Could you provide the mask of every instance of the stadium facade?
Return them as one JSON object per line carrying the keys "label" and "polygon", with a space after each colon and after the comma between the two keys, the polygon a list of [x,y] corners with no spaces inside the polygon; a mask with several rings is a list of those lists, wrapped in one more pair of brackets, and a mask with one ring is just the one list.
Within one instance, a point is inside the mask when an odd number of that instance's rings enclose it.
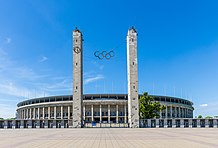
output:
{"label": "stadium facade", "polygon": [[[43,127],[47,128],[60,127],[73,127],[73,100],[74,100],[72,95],[70,96],[57,96],[37,98],[28,100],[18,103],[17,114],[18,119],[24,120],[23,124],[27,127],[29,126],[34,127]],[[84,94],[83,97],[83,104],[82,108],[83,112],[82,117],[82,124],[86,127],[91,127],[94,121],[97,127],[129,127],[128,120],[128,94]],[[187,100],[179,98],[163,96],[153,96],[155,100],[166,106],[166,110],[160,111],[160,119],[175,119],[184,118],[188,119],[193,117],[193,112],[194,108],[192,107],[193,103]]]}
{"label": "stadium facade", "polygon": [[[172,127],[177,125],[182,125],[181,127],[187,124],[195,126],[199,125],[200,121],[194,121],[193,116],[193,103],[190,101],[185,99],[167,96],[153,96],[155,101],[157,101],[166,106],[166,110],[160,111],[160,117],[157,119],[139,120],[139,103],[138,101],[141,95],[138,92],[138,80],[137,37],[137,33],[134,27],[133,27],[128,30],[127,37],[127,64],[128,86],[128,94],[83,94],[83,43],[83,37],[80,30],[76,29],[72,32],[73,52],[73,95],[65,96],[54,96],[30,99],[21,102],[17,104],[16,120],[4,120],[0,121],[0,127],[9,128],[7,127],[20,128],[65,128],[72,127],[76,128],[85,127],[128,127],[132,128],[145,127]],[[209,121],[201,119],[203,123],[209,123]],[[217,121],[213,120],[213,125],[217,125]]]}

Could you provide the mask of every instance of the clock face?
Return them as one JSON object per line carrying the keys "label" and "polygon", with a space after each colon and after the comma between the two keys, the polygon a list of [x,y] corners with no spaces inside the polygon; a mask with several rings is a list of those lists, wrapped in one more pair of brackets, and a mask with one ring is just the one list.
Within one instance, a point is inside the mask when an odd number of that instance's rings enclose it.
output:
{"label": "clock face", "polygon": [[78,54],[79,53],[81,52],[81,49],[78,47],[74,47],[74,52]]}

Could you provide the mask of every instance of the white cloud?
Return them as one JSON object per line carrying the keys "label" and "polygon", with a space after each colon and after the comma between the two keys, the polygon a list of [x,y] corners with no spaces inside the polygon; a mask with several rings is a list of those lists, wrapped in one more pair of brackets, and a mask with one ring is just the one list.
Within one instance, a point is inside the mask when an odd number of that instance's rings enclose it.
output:
{"label": "white cloud", "polygon": [[[19,97],[24,97],[31,96],[29,97],[35,96],[35,95],[34,86],[29,86],[24,83],[29,82],[33,82],[40,79],[47,77],[49,76],[47,75],[41,75],[37,73],[32,69],[26,66],[21,66],[17,63],[9,58],[8,53],[4,50],[1,47],[0,50],[0,94],[3,95],[7,95]],[[33,88],[34,88],[34,89],[30,89]]]}
{"label": "white cloud", "polygon": [[6,38],[5,39],[5,40],[7,44],[11,43],[12,39],[8,37]]}
{"label": "white cloud", "polygon": [[104,76],[102,75],[99,75],[95,76],[89,76],[89,77],[84,79],[84,85],[88,84],[93,82],[104,78]]}
{"label": "white cloud", "polygon": [[[11,60],[8,55],[8,53],[4,50],[0,48],[0,71],[1,76],[0,80],[4,80],[3,75],[5,75],[5,77],[8,77],[8,75],[12,76],[9,78],[16,78],[28,80],[35,80],[41,78],[47,77],[49,75],[41,75],[35,72],[33,69],[26,66],[21,66],[16,63],[16,61]],[[1,72],[5,71],[3,72],[5,73],[1,73]],[[45,59],[44,60],[45,62]]]}
{"label": "white cloud", "polygon": [[0,93],[3,94],[14,96],[19,97],[27,97],[27,93],[26,95],[27,92],[29,96],[34,96],[34,91],[23,87],[21,86],[19,86],[10,81],[4,81],[6,82],[1,82],[0,87]]}
{"label": "white cloud", "polygon": [[1,115],[0,113],[0,118],[4,118],[15,117],[15,110],[16,106],[15,108],[16,105],[12,105],[14,106],[5,104],[0,104],[0,111]]}
{"label": "white cloud", "polygon": [[209,105],[207,104],[201,104],[200,107],[207,107]]}
{"label": "white cloud", "polygon": [[[0,47],[0,117],[13,117],[15,112],[16,107],[16,103],[25,99],[28,99],[38,97],[54,95],[59,95],[62,93],[66,94],[66,92],[72,92],[72,77],[57,76],[54,74],[48,73],[42,69],[44,72],[39,73],[31,66],[21,65],[20,62],[12,59],[10,57],[6,50]],[[49,59],[45,56],[42,56],[39,62],[43,62]],[[2,41],[10,43],[11,39],[8,38],[7,40],[0,40]],[[3,105],[5,101],[5,105]]]}
{"label": "white cloud", "polygon": [[92,61],[93,66],[97,67],[99,70],[103,70],[105,66],[103,65],[98,62],[94,61]]}
{"label": "white cloud", "polygon": [[1,37],[0,35],[0,44],[3,44],[1,45],[6,44],[10,44],[12,40],[10,37]]}
{"label": "white cloud", "polygon": [[8,55],[7,52],[5,52],[1,47],[0,50],[0,68],[4,69],[2,68],[8,68],[11,64],[11,62],[7,55]]}
{"label": "white cloud", "polygon": [[71,83],[70,79],[64,79],[58,82],[52,83],[54,84],[47,84],[47,86],[45,86],[45,89],[48,91],[62,91],[67,90],[65,91],[70,90],[72,90]]}
{"label": "white cloud", "polygon": [[33,69],[26,67],[24,67],[20,66],[22,67],[13,68],[13,71],[16,72],[16,77],[21,78],[23,78],[27,80],[27,79],[30,80],[34,80],[46,77],[48,77],[48,75],[44,74],[45,75],[40,75],[36,73],[35,73]]}
{"label": "white cloud", "polygon": [[40,63],[43,62],[47,61],[49,59],[45,56],[41,56],[43,57],[40,57],[39,61]]}

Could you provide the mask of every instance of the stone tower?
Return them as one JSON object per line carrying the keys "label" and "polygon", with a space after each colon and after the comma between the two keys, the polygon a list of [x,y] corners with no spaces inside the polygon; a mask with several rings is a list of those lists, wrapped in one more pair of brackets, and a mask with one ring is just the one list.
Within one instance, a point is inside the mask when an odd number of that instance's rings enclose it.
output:
{"label": "stone tower", "polygon": [[139,112],[138,93],[138,68],[137,49],[137,33],[134,27],[133,27],[128,30],[127,39],[127,62],[128,80],[128,119],[129,127],[132,128],[138,128],[139,126]]}
{"label": "stone tower", "polygon": [[73,38],[73,127],[76,128],[81,128],[82,124],[82,112],[83,94],[83,71],[82,52],[83,52],[82,48],[82,44],[83,40],[82,37],[82,33],[76,28],[73,32],[72,34]]}

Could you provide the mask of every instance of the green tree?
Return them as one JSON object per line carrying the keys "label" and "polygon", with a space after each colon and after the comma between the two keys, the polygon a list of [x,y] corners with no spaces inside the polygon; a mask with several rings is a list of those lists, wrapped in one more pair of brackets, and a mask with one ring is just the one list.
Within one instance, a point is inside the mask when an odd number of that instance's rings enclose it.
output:
{"label": "green tree", "polygon": [[203,118],[202,115],[198,115],[197,119],[198,118],[200,119]]}
{"label": "green tree", "polygon": [[15,120],[17,118],[7,118],[7,120]]}
{"label": "green tree", "polygon": [[209,119],[214,118],[211,116],[207,116],[204,118]]}
{"label": "green tree", "polygon": [[160,117],[159,112],[165,109],[167,108],[165,106],[160,104],[159,102],[153,100],[155,99],[151,96],[150,97],[146,91],[140,98],[139,101],[139,113],[140,119],[150,119],[155,117],[159,118]]}

